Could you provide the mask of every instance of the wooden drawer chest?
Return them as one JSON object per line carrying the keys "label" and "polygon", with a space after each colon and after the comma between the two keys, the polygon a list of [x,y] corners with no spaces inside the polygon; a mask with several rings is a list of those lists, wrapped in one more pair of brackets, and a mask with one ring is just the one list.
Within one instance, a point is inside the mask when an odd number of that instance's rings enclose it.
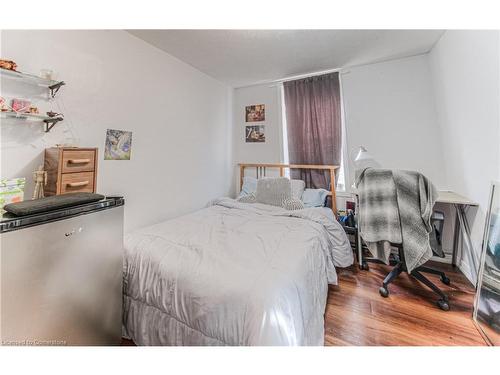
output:
{"label": "wooden drawer chest", "polygon": [[56,195],[73,192],[90,192],[95,193],[96,189],[98,150],[97,148],[54,147],[45,149],[44,164],[44,168],[47,172],[47,184],[45,187],[45,196]]}

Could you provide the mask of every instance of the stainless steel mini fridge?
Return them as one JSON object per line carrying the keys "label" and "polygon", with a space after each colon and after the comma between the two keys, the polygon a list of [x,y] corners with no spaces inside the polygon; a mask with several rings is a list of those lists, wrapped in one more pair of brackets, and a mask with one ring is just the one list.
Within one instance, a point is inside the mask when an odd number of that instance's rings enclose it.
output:
{"label": "stainless steel mini fridge", "polygon": [[1,316],[0,335],[2,345],[113,345],[121,342],[122,289],[123,219],[123,198],[107,198],[101,201],[49,212],[17,218],[4,216],[0,223],[0,239],[1,285],[0,312]]}

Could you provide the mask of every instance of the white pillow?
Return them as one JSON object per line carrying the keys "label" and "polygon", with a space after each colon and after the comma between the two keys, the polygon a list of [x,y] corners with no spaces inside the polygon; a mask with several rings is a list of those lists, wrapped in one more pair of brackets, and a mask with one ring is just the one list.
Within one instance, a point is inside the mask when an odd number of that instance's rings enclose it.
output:
{"label": "white pillow", "polygon": [[259,179],[257,182],[256,201],[260,203],[283,207],[285,200],[291,199],[291,183],[289,179],[285,177],[280,177],[276,178],[267,178]]}
{"label": "white pillow", "polygon": [[330,192],[324,189],[305,189],[302,195],[302,199],[301,199],[305,207],[324,207],[325,201],[329,193]]}
{"label": "white pillow", "polygon": [[257,189],[257,179],[253,177],[252,177],[247,176],[243,177],[243,184],[240,192],[238,198],[252,194],[255,194]]}

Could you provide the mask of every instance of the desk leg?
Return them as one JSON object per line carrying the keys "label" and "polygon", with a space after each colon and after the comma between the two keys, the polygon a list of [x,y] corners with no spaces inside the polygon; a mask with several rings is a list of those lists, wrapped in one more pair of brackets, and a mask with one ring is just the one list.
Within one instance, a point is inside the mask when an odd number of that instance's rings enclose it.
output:
{"label": "desk leg", "polygon": [[[358,257],[358,264],[360,269],[362,269],[363,260],[363,256],[362,249],[363,248],[360,234],[359,217],[358,215],[358,221],[356,224],[357,229],[356,233],[357,239],[356,238]],[[359,213],[359,197],[357,194],[355,197],[356,211],[357,209]]]}
{"label": "desk leg", "polygon": [[458,205],[457,203],[456,207],[462,235],[463,243],[467,246],[466,255],[469,261],[470,271],[471,271],[474,285],[476,286],[477,282],[478,272],[478,263],[470,235],[470,228],[467,219],[465,210],[464,205]]}
{"label": "desk leg", "polygon": [[460,227],[460,223],[458,215],[459,215],[458,211],[458,207],[454,204],[455,212],[455,219],[453,235],[453,239],[452,266],[456,267],[457,263],[458,247],[459,241]]}
{"label": "desk leg", "polygon": [[358,263],[360,268],[362,268],[363,260],[362,245],[360,233],[358,228],[356,236],[357,236],[357,242],[356,240],[357,245],[358,257]]}

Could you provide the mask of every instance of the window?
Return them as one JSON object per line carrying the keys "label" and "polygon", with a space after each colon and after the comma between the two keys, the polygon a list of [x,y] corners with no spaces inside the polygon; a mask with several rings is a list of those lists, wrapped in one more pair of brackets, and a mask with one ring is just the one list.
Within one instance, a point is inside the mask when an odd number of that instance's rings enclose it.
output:
{"label": "window", "polygon": [[[337,191],[346,191],[346,177],[345,162],[347,158],[345,154],[346,144],[344,117],[339,77],[338,72],[321,76],[311,77],[295,81],[286,82],[280,86],[280,91],[282,110],[282,155],[284,163],[299,164],[332,164],[341,166],[337,172],[337,180],[336,187]],[[310,176],[294,176],[306,180],[314,187],[328,188],[330,183],[328,174],[318,171],[314,171]]]}

